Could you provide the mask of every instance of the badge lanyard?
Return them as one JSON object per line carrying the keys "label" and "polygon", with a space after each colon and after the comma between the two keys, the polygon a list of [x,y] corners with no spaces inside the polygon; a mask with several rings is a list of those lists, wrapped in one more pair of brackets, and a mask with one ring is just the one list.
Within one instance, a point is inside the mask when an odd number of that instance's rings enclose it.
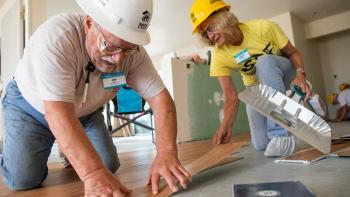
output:
{"label": "badge lanyard", "polygon": [[[127,85],[125,76],[124,72],[114,72],[116,73],[101,74],[100,78],[104,81],[103,82],[104,89],[109,90],[116,88],[116,87],[125,86]],[[85,69],[87,70],[87,76],[85,80],[84,94],[83,95],[82,107],[84,107],[84,106],[86,102],[89,84],[90,82],[90,75],[96,68],[93,64],[92,62],[89,62]]]}
{"label": "badge lanyard", "polygon": [[86,101],[88,89],[89,84],[90,80],[89,77],[90,79],[90,73],[93,72],[94,72],[95,68],[95,66],[91,63],[93,62],[89,62],[85,69],[88,71],[87,74],[87,76],[85,80],[84,94],[83,95],[82,107],[84,107],[84,105]]}

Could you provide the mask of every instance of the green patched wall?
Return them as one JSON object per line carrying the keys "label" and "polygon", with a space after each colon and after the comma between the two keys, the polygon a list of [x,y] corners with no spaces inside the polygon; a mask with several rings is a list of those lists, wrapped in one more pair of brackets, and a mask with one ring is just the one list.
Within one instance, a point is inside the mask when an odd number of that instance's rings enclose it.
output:
{"label": "green patched wall", "polygon": [[[223,108],[223,102],[215,102],[214,94],[218,95],[222,95],[222,91],[218,79],[214,77],[209,77],[209,65],[194,65],[193,72],[189,75],[187,80],[188,88],[188,111],[190,119],[190,128],[192,140],[199,140],[212,138],[220,124],[220,112]],[[245,104],[242,102],[240,102],[239,110],[234,126],[233,131],[232,129],[233,134],[239,134],[249,132],[249,126],[247,117],[246,112]],[[244,90],[243,82],[239,73],[234,71],[232,78],[237,91],[240,92]]]}

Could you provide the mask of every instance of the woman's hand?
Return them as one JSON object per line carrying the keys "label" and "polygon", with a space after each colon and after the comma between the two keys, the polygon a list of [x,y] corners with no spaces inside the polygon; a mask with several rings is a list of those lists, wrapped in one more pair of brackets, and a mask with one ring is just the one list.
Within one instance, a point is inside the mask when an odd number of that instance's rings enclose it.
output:
{"label": "woman's hand", "polygon": [[304,99],[304,101],[306,101],[310,98],[311,94],[312,94],[309,86],[306,81],[305,76],[303,73],[299,72],[297,72],[296,76],[292,82],[292,84],[299,86],[301,89],[306,95]]}

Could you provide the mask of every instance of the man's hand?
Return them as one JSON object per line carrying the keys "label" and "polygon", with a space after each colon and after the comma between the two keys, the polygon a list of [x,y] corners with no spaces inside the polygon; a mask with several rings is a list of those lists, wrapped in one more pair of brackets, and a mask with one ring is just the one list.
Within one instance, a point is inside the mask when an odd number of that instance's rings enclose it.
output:
{"label": "man's hand", "polygon": [[222,124],[218,129],[215,134],[213,138],[213,144],[217,144],[216,145],[228,143],[230,142],[232,135],[232,130],[231,126],[225,125]]}
{"label": "man's hand", "polygon": [[160,177],[164,178],[172,191],[175,192],[179,190],[177,186],[180,181],[182,188],[186,189],[188,184],[191,180],[191,174],[183,167],[178,159],[177,155],[177,151],[167,151],[165,152],[158,152],[158,153],[151,167],[150,172],[148,178],[148,185],[152,184],[151,185],[153,194],[157,194],[159,191],[159,185]]}
{"label": "man's hand", "polygon": [[120,183],[116,177],[115,178],[111,172],[110,172],[105,168],[101,168],[99,169],[94,171],[90,173],[83,179],[84,185],[84,191],[85,197],[91,197],[89,196],[98,197],[102,196],[115,197],[120,197],[125,196],[131,193],[131,190],[126,187]]}
{"label": "man's hand", "polygon": [[67,157],[77,173],[80,179],[84,182],[85,196],[124,196],[131,192],[131,191],[121,184],[117,179],[113,177],[112,173],[107,170],[87,136],[81,124],[76,116],[73,103],[62,102],[58,101],[44,101],[45,111],[45,117],[49,124],[51,131],[55,136],[60,148]]}
{"label": "man's hand", "polygon": [[294,84],[300,87],[302,91],[306,94],[304,101],[308,101],[309,97],[310,99],[311,94],[312,94],[309,86],[306,81],[304,74],[300,73],[297,72],[297,74],[295,78],[292,82],[292,84]]}

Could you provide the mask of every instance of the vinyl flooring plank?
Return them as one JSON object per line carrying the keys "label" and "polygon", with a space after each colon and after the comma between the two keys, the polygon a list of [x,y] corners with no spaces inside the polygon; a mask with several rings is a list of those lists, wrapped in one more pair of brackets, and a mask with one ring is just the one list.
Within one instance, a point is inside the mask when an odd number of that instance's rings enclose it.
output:
{"label": "vinyl flooring plank", "polygon": [[[242,146],[246,144],[245,142],[232,142],[234,143],[229,143],[227,144],[214,146],[211,150],[197,159],[187,165],[185,165],[185,167],[191,174],[193,176],[200,172],[209,168],[212,166],[214,166],[222,161],[229,156],[234,152],[238,151],[238,149]],[[150,196],[165,197],[169,196],[173,193],[167,185],[165,185],[165,186],[161,188],[160,193],[156,195],[152,195],[151,188],[148,186],[142,188],[136,189],[133,193],[132,197],[139,197]]]}

